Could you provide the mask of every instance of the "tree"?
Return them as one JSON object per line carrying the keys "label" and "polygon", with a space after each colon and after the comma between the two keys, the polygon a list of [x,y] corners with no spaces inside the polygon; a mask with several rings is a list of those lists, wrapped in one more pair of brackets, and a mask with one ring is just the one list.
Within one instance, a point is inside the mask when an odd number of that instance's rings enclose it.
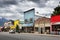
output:
{"label": "tree", "polygon": [[20,31],[19,30],[19,26],[17,24],[16,28],[16,32]]}
{"label": "tree", "polygon": [[52,16],[56,15],[60,15],[60,6],[58,6],[55,8],[54,9]]}

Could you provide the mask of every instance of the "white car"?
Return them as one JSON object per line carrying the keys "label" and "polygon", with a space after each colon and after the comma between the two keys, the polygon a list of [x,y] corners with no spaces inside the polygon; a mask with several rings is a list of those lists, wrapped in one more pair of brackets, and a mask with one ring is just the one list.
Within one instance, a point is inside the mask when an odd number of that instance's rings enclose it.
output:
{"label": "white car", "polygon": [[13,30],[9,30],[9,33],[15,33],[15,31]]}

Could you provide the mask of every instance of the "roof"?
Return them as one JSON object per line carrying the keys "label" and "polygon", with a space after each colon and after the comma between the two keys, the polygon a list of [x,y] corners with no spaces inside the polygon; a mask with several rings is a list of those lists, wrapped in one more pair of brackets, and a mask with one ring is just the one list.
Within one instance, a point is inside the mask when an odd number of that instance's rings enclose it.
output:
{"label": "roof", "polygon": [[38,18],[35,22],[35,23],[39,23],[43,21],[48,22],[50,22],[50,18],[42,17],[40,18]]}
{"label": "roof", "polygon": [[25,27],[29,27],[33,26],[33,23],[29,23],[31,24],[24,24],[21,26]]}
{"label": "roof", "polygon": [[28,10],[23,13],[25,13],[36,9],[34,8],[29,10]]}

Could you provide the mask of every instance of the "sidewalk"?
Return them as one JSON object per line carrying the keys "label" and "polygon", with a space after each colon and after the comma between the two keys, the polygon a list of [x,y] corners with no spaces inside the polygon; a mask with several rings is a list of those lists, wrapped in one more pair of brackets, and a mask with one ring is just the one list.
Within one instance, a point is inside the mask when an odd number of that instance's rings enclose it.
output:
{"label": "sidewalk", "polygon": [[56,37],[60,37],[60,35],[58,35],[46,34],[34,33],[19,33],[22,34],[29,34],[39,36],[45,36]]}
{"label": "sidewalk", "polygon": [[60,35],[56,35],[50,34],[46,34],[34,33],[34,35],[39,35],[44,36],[42,35],[47,36],[56,37],[60,37]]}

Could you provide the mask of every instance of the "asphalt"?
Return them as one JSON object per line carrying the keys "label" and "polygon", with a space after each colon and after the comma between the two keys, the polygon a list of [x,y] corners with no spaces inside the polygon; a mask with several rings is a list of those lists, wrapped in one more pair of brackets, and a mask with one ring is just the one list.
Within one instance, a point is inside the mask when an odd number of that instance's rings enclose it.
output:
{"label": "asphalt", "polygon": [[17,34],[19,33],[14,34],[10,34],[7,32],[0,32],[0,40],[60,40],[60,35],[51,35],[47,34],[49,35],[44,34],[40,34],[32,33],[23,33]]}

